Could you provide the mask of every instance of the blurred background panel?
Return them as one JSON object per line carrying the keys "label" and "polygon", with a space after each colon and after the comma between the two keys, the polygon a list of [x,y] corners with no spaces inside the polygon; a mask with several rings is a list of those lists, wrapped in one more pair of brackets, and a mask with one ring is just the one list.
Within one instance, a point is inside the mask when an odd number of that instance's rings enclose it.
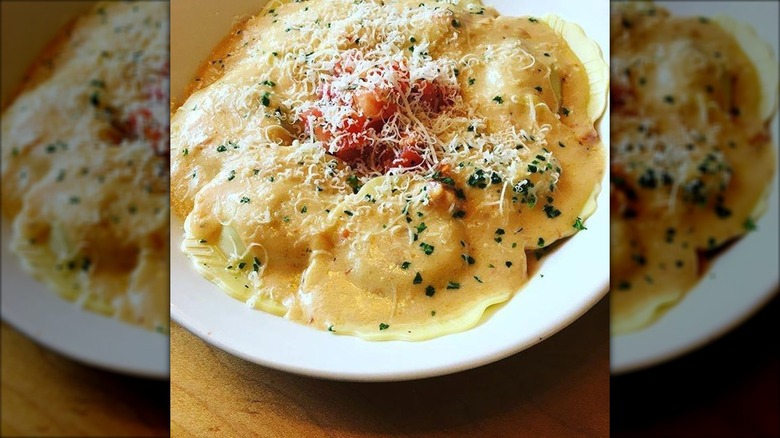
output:
{"label": "blurred background panel", "polygon": [[0,43],[3,59],[1,84],[2,96],[2,107],[6,106],[13,92],[19,85],[25,73],[29,68],[35,58],[51,40],[57,30],[62,28],[78,14],[87,12],[94,5],[96,1],[2,1],[0,5],[2,28],[0,32],[2,39]]}
{"label": "blurred background panel", "polygon": [[[777,348],[779,231],[777,156],[778,132],[778,2],[696,2],[614,2],[611,23],[612,160],[612,320],[611,365],[612,435],[617,436],[721,437],[780,436],[780,355]],[[688,276],[677,274],[693,265]],[[645,293],[646,301],[630,298]]]}
{"label": "blurred background panel", "polygon": [[[2,126],[2,339],[0,413],[3,436],[169,436],[168,233],[167,157],[168,121],[168,2],[1,1]],[[136,244],[121,244],[126,237],[138,237]]]}
{"label": "blurred background panel", "polygon": [[780,317],[780,299],[776,298],[741,326],[714,342],[678,359],[649,368],[613,377],[611,381],[611,434],[615,437],[780,437],[780,353],[776,345],[776,334]]}

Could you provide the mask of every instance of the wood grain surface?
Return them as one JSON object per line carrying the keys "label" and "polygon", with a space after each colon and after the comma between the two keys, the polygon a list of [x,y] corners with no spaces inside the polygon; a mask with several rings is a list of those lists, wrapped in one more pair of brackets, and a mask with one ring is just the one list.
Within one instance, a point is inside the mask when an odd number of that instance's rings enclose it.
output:
{"label": "wood grain surface", "polygon": [[211,436],[270,437],[524,437],[605,437],[609,435],[609,313],[607,300],[603,300],[581,318],[549,339],[525,351],[493,364],[452,375],[407,382],[373,383],[338,382],[300,376],[263,367],[232,356],[208,345],[175,323],[171,327],[171,434],[175,437]]}
{"label": "wood grain surface", "polygon": [[38,345],[3,322],[2,327],[2,348],[0,404],[2,436],[130,436],[134,437],[151,436],[169,436],[169,382],[137,379],[92,368],[73,361]]}

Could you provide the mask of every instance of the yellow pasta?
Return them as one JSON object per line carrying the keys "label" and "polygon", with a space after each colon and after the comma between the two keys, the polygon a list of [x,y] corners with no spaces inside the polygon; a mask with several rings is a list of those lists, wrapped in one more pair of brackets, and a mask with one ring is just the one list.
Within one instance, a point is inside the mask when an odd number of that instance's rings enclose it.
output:
{"label": "yellow pasta", "polygon": [[391,339],[422,340],[474,327],[488,307],[509,300],[528,279],[528,259],[560,239],[576,233],[592,210],[606,160],[595,124],[606,106],[607,70],[598,47],[576,26],[555,17],[505,17],[478,2],[342,1],[329,2],[273,2],[256,16],[238,24],[200,71],[182,105],[172,114],[172,206],[185,221],[184,249],[202,275],[248,305],[323,330],[375,340]]}

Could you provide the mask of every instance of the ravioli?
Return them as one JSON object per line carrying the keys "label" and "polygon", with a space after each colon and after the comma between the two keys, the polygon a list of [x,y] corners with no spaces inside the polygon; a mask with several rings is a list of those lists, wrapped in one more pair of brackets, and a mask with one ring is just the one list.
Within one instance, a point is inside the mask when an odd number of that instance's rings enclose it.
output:
{"label": "ravioli", "polygon": [[599,48],[578,27],[554,16],[507,18],[478,2],[360,1],[277,2],[237,25],[202,68],[171,120],[171,194],[174,213],[185,219],[183,248],[200,274],[248,305],[321,330],[373,340],[421,340],[465,330],[477,324],[488,307],[509,300],[528,280],[528,257],[538,258],[552,244],[584,228],[583,221],[592,213],[606,159],[595,125],[606,105],[607,69]]}
{"label": "ravioli", "polygon": [[750,230],[765,208],[769,185],[775,171],[775,154],[768,125],[776,110],[778,74],[776,59],[766,44],[760,41],[751,27],[730,18],[676,17],[649,2],[614,5],[611,22],[612,59],[611,70],[612,97],[611,164],[612,196],[611,216],[612,224],[612,330],[619,334],[644,328],[684,297],[685,293],[698,283],[712,254]]}
{"label": "ravioli", "polygon": [[158,2],[109,2],[96,4],[90,11],[67,25],[35,62],[16,96],[2,115],[2,213],[12,221],[11,249],[20,257],[23,267],[66,299],[75,301],[85,308],[128,323],[163,332],[168,331],[168,220],[169,216],[168,131],[168,6]]}

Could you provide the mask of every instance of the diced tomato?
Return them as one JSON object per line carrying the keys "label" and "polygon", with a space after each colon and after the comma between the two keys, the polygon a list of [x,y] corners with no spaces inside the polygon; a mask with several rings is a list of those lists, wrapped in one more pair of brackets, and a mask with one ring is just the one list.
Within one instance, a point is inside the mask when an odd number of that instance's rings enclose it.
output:
{"label": "diced tomato", "polygon": [[363,132],[359,132],[355,133],[349,133],[338,138],[336,151],[334,153],[335,156],[349,163],[354,163],[362,159],[367,152],[367,145],[369,144],[370,138]]}
{"label": "diced tomato", "polygon": [[148,108],[139,108],[129,114],[125,124],[124,130],[130,137],[135,139],[140,138],[147,140],[155,153],[158,155],[163,155],[168,153],[170,144],[169,136],[158,121],[154,119],[153,115]]}
{"label": "diced tomato", "polygon": [[371,90],[365,90],[358,93],[354,96],[355,103],[358,110],[366,117],[372,119],[380,119],[385,120],[389,118],[398,111],[398,107],[393,98],[393,94],[390,90],[375,89]]}
{"label": "diced tomato", "polygon": [[393,167],[398,167],[407,168],[417,166],[423,162],[422,156],[416,151],[412,149],[408,148],[401,151],[400,153],[393,162]]}
{"label": "diced tomato", "polygon": [[434,82],[426,80],[417,80],[412,88],[412,93],[419,95],[420,102],[424,104],[434,113],[439,112],[442,107],[449,103],[447,99],[444,87]]}
{"label": "diced tomato", "polygon": [[356,61],[363,59],[362,53],[355,49],[346,51],[334,65],[334,73],[337,77],[345,73],[350,74],[354,72]]}
{"label": "diced tomato", "polygon": [[[389,67],[374,65],[361,72],[359,77],[351,78],[349,90],[336,89],[329,81],[321,83],[317,91],[320,99],[309,109],[300,114],[305,130],[312,133],[317,140],[327,143],[326,148],[335,156],[351,164],[361,162],[372,167],[388,170],[394,168],[412,168],[424,163],[420,145],[421,139],[413,134],[408,134],[398,143],[378,143],[376,134],[382,131],[387,123],[396,123],[394,117],[400,111],[400,107],[407,99],[423,106],[425,111],[438,112],[444,106],[452,103],[452,96],[455,91],[432,80],[421,80],[411,83],[409,66],[404,59],[393,63]],[[340,57],[334,65],[332,73],[335,78],[355,73],[364,55],[357,50],[349,50]],[[336,106],[341,114],[345,114],[344,118],[337,123],[323,120],[323,108]],[[367,89],[366,84],[376,84]],[[397,126],[393,130],[403,130]]]}
{"label": "diced tomato", "polygon": [[306,130],[313,129],[315,138],[319,141],[327,142],[333,137],[329,131],[325,130],[321,122],[322,112],[317,108],[310,108],[301,114],[301,118],[304,124]]}
{"label": "diced tomato", "polygon": [[409,90],[410,84],[410,73],[409,69],[407,65],[396,62],[397,63],[393,63],[392,68],[399,76],[398,81],[399,92],[403,95],[407,94]]}

